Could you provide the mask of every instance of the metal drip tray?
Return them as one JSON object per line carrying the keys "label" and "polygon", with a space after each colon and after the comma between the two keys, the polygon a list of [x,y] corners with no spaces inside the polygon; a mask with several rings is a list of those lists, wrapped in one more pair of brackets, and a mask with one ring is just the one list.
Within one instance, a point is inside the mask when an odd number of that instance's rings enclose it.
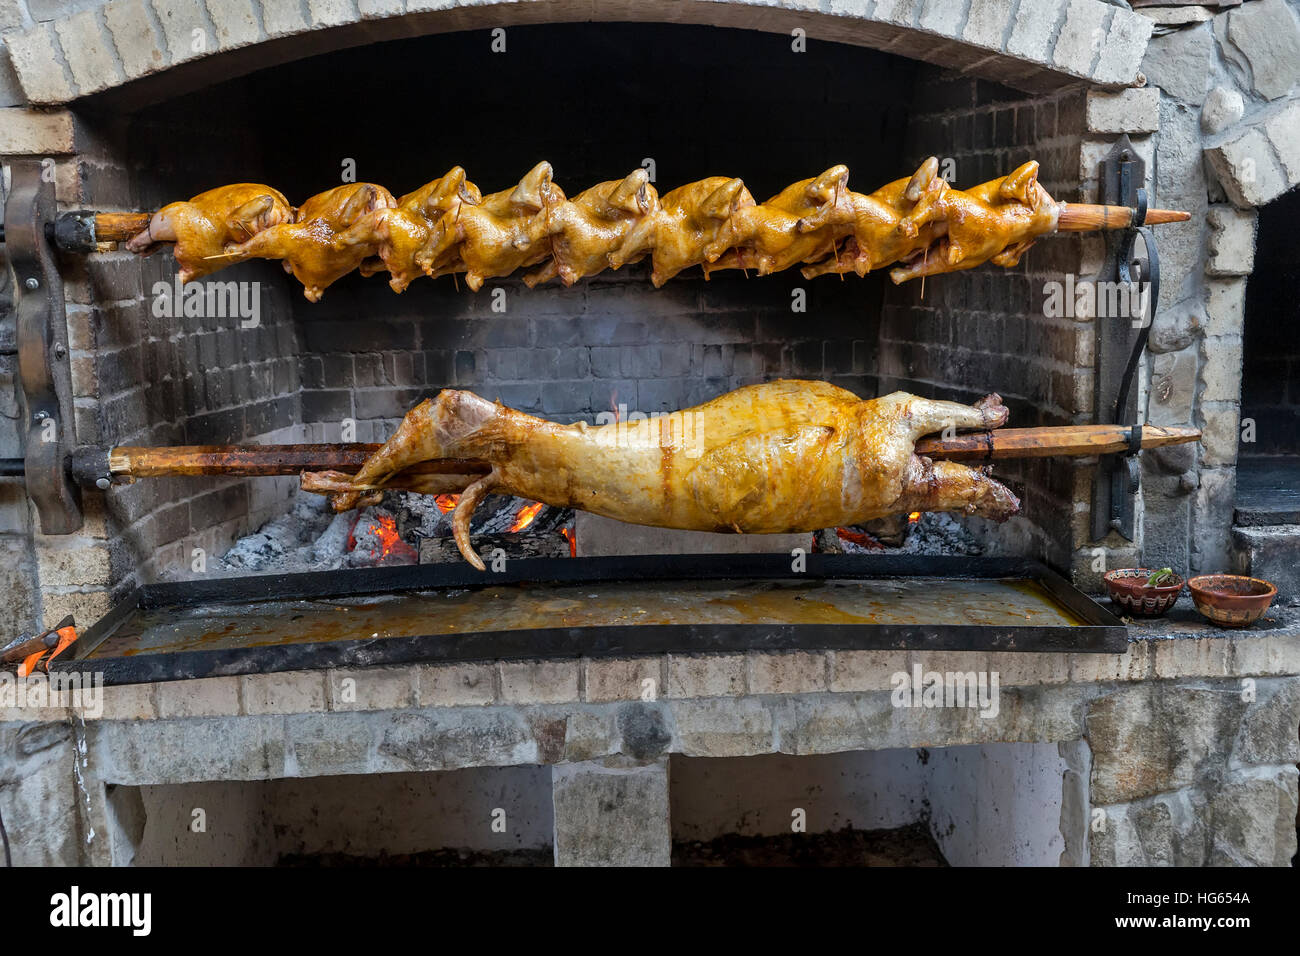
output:
{"label": "metal drip tray", "polygon": [[110,684],[283,670],[414,662],[731,652],[758,650],[892,649],[1121,652],[1128,644],[1122,621],[1037,562],[1020,559],[903,556],[807,555],[805,570],[795,572],[786,554],[517,560],[500,573],[480,573],[465,565],[426,565],[152,585],[138,589],[81,637],[77,657],[53,668],[102,671]]}

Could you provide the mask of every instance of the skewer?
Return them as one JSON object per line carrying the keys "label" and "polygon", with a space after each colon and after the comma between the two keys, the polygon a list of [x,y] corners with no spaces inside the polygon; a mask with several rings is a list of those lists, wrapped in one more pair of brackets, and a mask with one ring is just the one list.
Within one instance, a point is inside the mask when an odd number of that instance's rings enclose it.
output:
{"label": "skewer", "polygon": [[[1127,206],[1074,203],[1060,203],[1057,232],[1069,232],[1122,229],[1128,227],[1132,222],[1134,210]],[[1145,225],[1156,225],[1187,221],[1191,218],[1190,212],[1159,209],[1149,209],[1146,214]]]}
{"label": "skewer", "polygon": [[[1132,222],[1133,210],[1126,206],[1061,202],[1057,230],[1063,232],[1106,230],[1127,228]],[[153,214],[146,212],[132,213],[94,213],[95,230],[94,237],[97,242],[124,242],[146,228]],[[1145,225],[1157,225],[1190,220],[1190,212],[1159,209],[1152,209],[1147,212]],[[222,256],[204,258],[222,258]]]}
{"label": "skewer", "polygon": [[[355,472],[380,445],[365,443],[244,446],[116,447],[109,452],[109,470],[113,476],[123,478],[218,475],[233,476],[275,476],[321,471]],[[1074,425],[1057,427],[1003,428],[988,432],[963,433],[952,438],[925,437],[916,443],[915,452],[936,459],[968,461],[1047,457],[1086,457],[1128,450],[1128,425]],[[435,474],[478,475],[491,471],[489,462],[470,459],[436,459],[409,468],[402,474]],[[1202,432],[1192,427],[1161,427],[1141,425],[1142,449],[1198,441]]]}

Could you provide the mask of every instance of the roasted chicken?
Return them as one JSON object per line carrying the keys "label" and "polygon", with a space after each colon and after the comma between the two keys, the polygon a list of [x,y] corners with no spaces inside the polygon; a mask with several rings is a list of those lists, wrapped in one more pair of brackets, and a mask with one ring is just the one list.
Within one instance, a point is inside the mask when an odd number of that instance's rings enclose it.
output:
{"label": "roasted chicken", "polygon": [[609,267],[609,254],[620,247],[628,232],[637,220],[654,212],[659,204],[658,193],[650,183],[645,169],[637,169],[622,180],[602,183],[580,194],[572,200],[558,200],[553,182],[544,184],[549,215],[552,256],[542,267],[524,277],[524,283],[531,288],[558,276],[567,288],[581,278],[594,275]]}
{"label": "roasted chicken", "polygon": [[818,261],[835,251],[835,237],[830,229],[801,229],[800,225],[836,204],[837,198],[845,194],[849,172],[846,166],[836,165],[815,178],[797,182],[766,202],[736,209],[705,250],[705,259],[715,265],[725,252],[734,249],[741,253],[735,264],[736,268],[752,263],[760,276],[780,271],[802,262]]}
{"label": "roasted chicken", "polygon": [[917,277],[969,269],[990,261],[999,266],[1014,267],[1038,237],[1056,230],[1060,209],[1037,181],[1039,163],[1030,160],[1008,175],[966,190],[932,190],[922,197],[904,220],[908,227],[918,229],[942,222],[947,233],[929,253],[891,271],[891,278],[898,283]]}
{"label": "roasted chicken", "polygon": [[231,247],[275,226],[292,221],[293,211],[285,197],[275,189],[261,184],[240,183],[206,191],[185,202],[171,203],[152,215],[146,228],[126,242],[126,249],[145,256],[161,248],[162,243],[174,243],[173,253],[181,282],[188,282],[214,272],[237,260],[227,255]]}
{"label": "roasted chicken", "polygon": [[706,262],[706,251],[716,240],[733,214],[754,204],[753,198],[740,179],[713,177],[673,190],[661,197],[659,208],[640,219],[629,231],[620,247],[608,255],[610,268],[617,269],[644,256],[648,252],[652,253],[652,282],[657,289],[682,270]]}
{"label": "roasted chicken", "polygon": [[972,406],[929,400],[900,392],[869,401],[822,381],[778,381],[739,389],[695,408],[656,418],[598,426],[555,424],[499,405],[465,391],[447,390],[409,411],[396,432],[349,481],[336,474],[305,474],[302,487],[331,494],[339,511],[370,500],[383,488],[445,492],[458,485],[454,475],[404,475],[403,470],[426,460],[446,458],[479,459],[491,466],[487,475],[466,476],[452,521],[460,553],[480,570],[485,565],[469,544],[469,522],[476,505],[489,493],[513,494],[555,506],[577,508],[632,523],[672,528],[743,533],[795,532],[856,523],[899,512],[952,510],[1002,520],[1018,512],[1017,497],[983,470],[915,455],[914,442],[923,435],[945,429],[993,429],[1005,423],[1008,412],[995,394]]}
{"label": "roasted chicken", "polygon": [[390,287],[400,294],[417,276],[434,272],[435,266],[425,252],[434,240],[436,226],[445,214],[456,215],[462,203],[477,205],[483,200],[477,186],[467,180],[464,168],[455,167],[444,176],[397,200],[395,206],[377,208],[363,215],[350,227],[338,235],[335,243],[344,247],[377,252],[377,258],[364,259],[359,268],[363,275],[370,275],[382,270],[388,270]]}
{"label": "roasted chicken", "polygon": [[537,164],[514,188],[485,196],[478,205],[463,204],[441,216],[432,240],[422,254],[431,272],[456,256],[464,266],[466,285],[477,292],[488,278],[506,276],[519,268],[537,263],[550,253],[550,229],[548,220],[551,207],[565,202],[564,193],[552,183],[552,168],[548,162]]}
{"label": "roasted chicken", "polygon": [[[470,289],[478,291],[486,280],[541,263],[523,279],[531,287],[558,276],[565,284],[652,255],[651,278],[657,288],[689,266],[703,265],[705,274],[732,267],[769,273],[804,264],[804,277],[853,271],[860,275],[894,262],[904,263],[889,274],[896,284],[918,276],[971,268],[984,262],[1013,267],[1038,236],[1058,230],[1085,231],[1128,227],[1133,213],[1126,207],[1056,203],[1037,181],[1037,163],[1026,163],[1008,176],[961,192],[936,176],[937,160],[930,158],[912,175],[865,196],[847,189],[848,168],[836,165],[815,179],[800,181],[759,206],[740,180],[714,176],[658,196],[643,171],[589,189],[570,201],[553,181],[550,163],[541,162],[513,188],[483,198],[459,167],[396,202],[383,187],[354,183],[311,198],[294,214],[283,197],[268,187],[246,184],[224,187],[164,208],[126,246],[143,254],[173,241],[184,281],[249,257],[278,258],[304,283],[306,297],[315,302],[329,284],[354,267],[369,275],[387,269],[393,290],[400,292],[420,273],[433,277],[464,272]],[[1146,224],[1185,221],[1188,213],[1149,209]]]}
{"label": "roasted chicken", "polygon": [[363,246],[340,243],[336,240],[363,216],[380,208],[389,208],[395,205],[394,196],[381,186],[368,183],[353,183],[337,187],[308,199],[299,208],[293,222],[282,223],[265,230],[230,251],[240,259],[261,258],[282,260],[285,270],[292,273],[304,286],[304,295],[309,301],[317,302],[330,284],[359,266],[364,259],[377,253],[377,243]]}
{"label": "roasted chicken", "polygon": [[921,226],[906,219],[922,198],[943,193],[948,189],[947,183],[938,176],[938,159],[930,156],[911,177],[894,181],[873,193],[866,195],[846,190],[800,221],[797,228],[802,232],[819,234],[829,230],[834,240],[848,236],[842,247],[824,262],[804,267],[801,273],[808,279],[827,273],[841,274],[852,271],[861,276],[884,265],[906,259],[930,246],[942,233],[941,223],[931,222]]}

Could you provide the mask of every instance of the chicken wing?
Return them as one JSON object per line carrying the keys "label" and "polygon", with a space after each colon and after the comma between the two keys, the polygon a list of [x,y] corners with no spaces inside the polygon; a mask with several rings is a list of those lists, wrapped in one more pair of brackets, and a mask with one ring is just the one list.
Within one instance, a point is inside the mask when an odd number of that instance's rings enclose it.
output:
{"label": "chicken wing", "polygon": [[1005,424],[1008,411],[994,394],[974,406],[925,399],[900,392],[868,401],[822,381],[778,381],[739,389],[696,408],[656,418],[598,426],[555,424],[493,403],[466,391],[445,390],[408,413],[392,438],[373,454],[350,483],[304,475],[304,487],[334,493],[335,508],[353,507],[365,494],[387,487],[408,487],[427,476],[403,476],[401,471],[421,461],[451,457],[486,460],[492,471],[466,484],[454,515],[455,540],[466,559],[482,570],[482,561],[470,546],[468,530],[473,508],[489,493],[513,494],[559,507],[571,507],[638,524],[684,529],[748,533],[798,532],[856,523],[891,514],[916,510],[955,511],[1003,520],[1019,511],[1017,497],[982,470],[916,455],[912,448],[920,436],[947,428],[984,430]]}

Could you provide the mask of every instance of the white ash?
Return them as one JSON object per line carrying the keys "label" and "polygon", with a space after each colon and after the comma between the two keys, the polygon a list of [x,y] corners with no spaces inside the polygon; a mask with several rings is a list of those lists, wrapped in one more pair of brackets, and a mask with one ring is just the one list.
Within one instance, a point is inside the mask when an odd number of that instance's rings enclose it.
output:
{"label": "white ash", "polygon": [[910,526],[904,543],[898,547],[871,546],[856,543],[838,536],[836,529],[827,529],[820,533],[820,540],[826,543],[824,550],[830,553],[891,555],[901,554],[974,556],[982,554],[984,550],[970,531],[949,513],[935,513],[924,513]]}
{"label": "white ash", "polygon": [[365,536],[380,516],[394,517],[392,512],[382,506],[335,514],[323,496],[299,492],[291,511],[268,522],[257,531],[238,540],[226,553],[215,560],[213,569],[218,573],[294,573],[376,565],[380,562],[371,555],[375,549],[369,540],[350,551],[348,545],[355,528]]}

